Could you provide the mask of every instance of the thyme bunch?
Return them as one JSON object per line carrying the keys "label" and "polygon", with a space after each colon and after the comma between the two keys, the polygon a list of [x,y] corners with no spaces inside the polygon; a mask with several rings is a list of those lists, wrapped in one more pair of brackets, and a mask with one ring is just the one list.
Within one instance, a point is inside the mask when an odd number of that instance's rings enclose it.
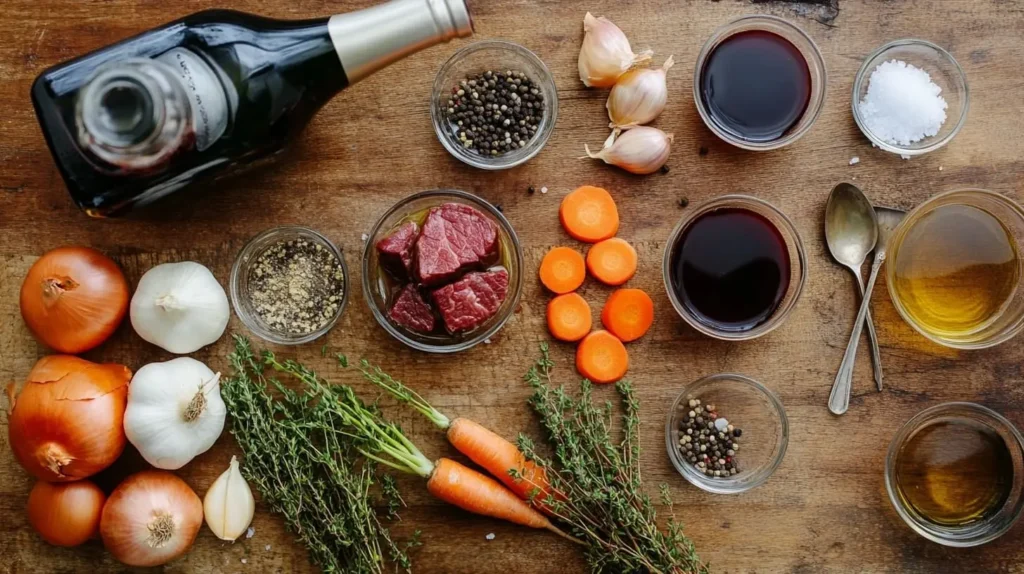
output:
{"label": "thyme bunch", "polygon": [[383,503],[389,518],[397,518],[397,509],[404,506],[392,477],[386,474],[378,475],[371,463],[359,462],[359,446],[338,425],[336,404],[349,398],[358,402],[349,388],[341,385],[310,384],[309,379],[300,393],[263,374],[266,366],[283,367],[269,351],[257,358],[245,337],[234,336],[235,350],[229,357],[235,375],[222,381],[221,393],[233,421],[231,431],[245,455],[241,470],[246,479],[260,491],[264,503],[284,517],[287,526],[308,549],[311,560],[327,573],[376,574],[384,572],[386,560],[407,572],[412,570],[407,550],[418,543],[416,536],[404,545],[394,541],[380,520],[374,505]]}
{"label": "thyme bunch", "polygon": [[[578,398],[574,398],[563,386],[553,386],[551,375],[553,367],[546,344],[541,344],[541,357],[524,377],[534,390],[529,402],[544,428],[553,454],[551,458],[541,457],[530,438],[521,434],[517,444],[526,457],[545,469],[554,495],[543,501],[556,517],[571,527],[571,533],[586,543],[586,557],[592,572],[604,574],[638,573],[683,574],[702,574],[707,572],[678,522],[670,518],[666,531],[658,528],[656,512],[650,498],[644,491],[640,468],[639,405],[629,381],[620,381],[616,386],[622,408],[621,439],[613,438],[613,406],[610,400],[599,406],[594,404],[591,382],[582,380]],[[672,511],[666,487],[661,487],[662,500]]]}

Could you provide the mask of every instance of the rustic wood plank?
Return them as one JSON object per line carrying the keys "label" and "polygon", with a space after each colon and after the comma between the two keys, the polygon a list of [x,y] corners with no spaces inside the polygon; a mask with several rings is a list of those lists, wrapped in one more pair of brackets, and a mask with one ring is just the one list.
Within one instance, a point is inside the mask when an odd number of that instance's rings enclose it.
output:
{"label": "rustic wood plank", "polygon": [[[640,3],[495,0],[474,3],[477,38],[507,38],[532,48],[551,67],[559,87],[560,113],[555,133],[543,153],[522,168],[496,174],[475,171],[451,159],[435,139],[427,115],[427,96],[437,67],[465,40],[411,57],[341,94],[318,115],[285,161],[217,186],[182,195],[129,220],[90,221],[71,204],[44,145],[27,97],[31,81],[44,67],[187,13],[217,5],[212,0],[146,1],[5,0],[0,19],[7,36],[0,46],[0,273],[0,381],[21,379],[44,351],[27,332],[17,310],[17,291],[28,265],[46,249],[69,243],[89,244],[116,256],[132,282],[157,262],[193,259],[208,265],[225,284],[232,260],[247,238],[272,225],[297,222],[317,228],[343,247],[354,280],[349,309],[325,342],[333,349],[376,360],[447,411],[479,420],[511,435],[514,429],[536,431],[518,375],[528,367],[543,331],[544,292],[528,280],[520,310],[499,336],[453,360],[406,350],[372,322],[358,283],[363,234],[384,209],[412,191],[437,187],[464,188],[501,205],[522,239],[529,274],[550,245],[571,243],[557,225],[556,206],[563,195],[580,184],[604,185],[620,200],[622,236],[637,244],[642,267],[631,284],[652,293],[659,313],[651,334],[631,346],[633,378],[643,405],[643,465],[649,489],[666,482],[700,553],[721,572],[1011,572],[1024,570],[1024,527],[983,548],[955,551],[924,541],[904,526],[889,505],[881,478],[885,451],[897,426],[926,406],[949,400],[978,400],[1024,425],[1021,340],[987,351],[960,353],[930,345],[899,319],[880,283],[873,303],[888,388],[876,394],[864,352],[857,366],[851,412],[832,418],[824,406],[854,316],[854,290],[848,274],[829,260],[820,230],[825,198],[836,181],[855,179],[878,203],[909,207],[938,191],[975,185],[1019,197],[1024,177],[1024,116],[1020,95],[1024,87],[1024,3],[1011,0],[884,1],[840,0],[837,17],[822,24],[820,9],[800,4],[658,0]],[[786,325],[758,341],[724,344],[698,335],[672,314],[661,283],[660,258],[685,196],[694,204],[730,191],[750,193],[777,204],[794,219],[809,253],[809,280],[802,300]],[[741,153],[720,142],[700,123],[691,97],[692,65],[705,38],[728,19],[757,11],[788,17],[810,33],[825,54],[830,80],[825,110],[811,133],[788,149],[766,154]],[[667,463],[663,443],[664,411],[683,383],[722,370],[747,373],[779,392],[792,420],[792,439],[785,463],[765,486],[739,497],[710,496],[686,484]],[[854,75],[863,58],[884,41],[909,36],[931,39],[953,52],[967,72],[972,94],[970,118],[959,137],[943,151],[907,162],[873,149],[854,126],[848,102]],[[669,75],[671,103],[656,125],[677,135],[669,174],[638,178],[577,158],[584,142],[597,144],[605,138],[604,93],[584,90],[575,76],[581,17],[586,10],[611,17],[638,46],[655,48],[658,61],[673,53],[678,64]],[[415,554],[416,572],[577,572],[586,568],[574,548],[555,537],[467,515],[429,498],[419,481],[400,482],[410,507],[396,531],[424,530],[424,547]],[[32,482],[11,457],[6,431],[0,434],[0,572],[111,572],[123,570],[96,542],[74,550],[48,547],[27,525],[23,509]],[[254,538],[227,545],[203,530],[191,554],[165,568],[171,572],[302,572],[311,570],[303,551],[284,530],[281,521],[259,508]],[[283,18],[308,17],[367,6],[372,0],[238,0],[230,7]],[[123,362],[134,368],[169,356],[136,338],[127,324],[89,358]],[[238,449],[228,435],[178,474],[202,494]],[[388,403],[387,412],[402,422],[431,455],[452,455],[441,436],[422,421]],[[320,341],[286,352],[369,394],[366,385],[320,358]],[[107,487],[143,462],[133,451],[98,480]],[[227,339],[194,355],[217,369],[226,369]],[[571,348],[555,347],[561,381],[572,382]],[[597,308],[609,290],[589,281],[582,292]],[[549,194],[526,195],[528,185],[549,187]],[[245,332],[236,318],[229,330]]]}

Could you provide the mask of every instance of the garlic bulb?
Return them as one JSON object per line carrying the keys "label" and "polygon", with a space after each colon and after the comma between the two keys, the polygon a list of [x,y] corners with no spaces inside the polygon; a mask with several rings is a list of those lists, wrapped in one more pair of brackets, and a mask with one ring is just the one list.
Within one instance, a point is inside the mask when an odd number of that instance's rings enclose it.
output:
{"label": "garlic bulb", "polygon": [[655,128],[644,126],[638,126],[627,129],[620,134],[619,130],[614,130],[605,143],[603,148],[595,154],[585,145],[587,157],[598,159],[636,174],[650,174],[661,168],[667,162],[673,136]]}
{"label": "garlic bulb", "polygon": [[184,356],[168,361],[148,364],[137,370],[129,385],[127,404],[123,420],[124,430],[128,439],[151,465],[157,468],[171,470],[178,469],[211,447],[222,432],[227,410],[220,394],[219,375],[199,361]]}
{"label": "garlic bulb", "polygon": [[622,76],[611,90],[606,106],[610,120],[609,128],[620,128],[649,123],[655,119],[665,108],[668,96],[666,78],[667,71],[675,64],[671,55],[660,68],[653,69],[645,68],[630,70]]}
{"label": "garlic bulb", "polygon": [[201,264],[193,262],[158,264],[142,276],[130,305],[130,318],[135,331],[145,340],[176,354],[191,353],[219,339],[227,326],[230,314],[227,297],[224,290],[210,271]]}
{"label": "garlic bulb", "polygon": [[204,497],[203,506],[206,523],[212,532],[221,540],[234,541],[246,532],[254,516],[255,502],[250,488],[240,473],[237,460],[233,455],[229,467],[215,480]]}
{"label": "garlic bulb", "polygon": [[584,19],[584,37],[578,61],[578,67],[581,81],[588,87],[612,87],[620,76],[636,65],[650,60],[653,54],[649,49],[637,54],[633,53],[629,41],[621,29],[604,17],[597,18],[588,12]]}

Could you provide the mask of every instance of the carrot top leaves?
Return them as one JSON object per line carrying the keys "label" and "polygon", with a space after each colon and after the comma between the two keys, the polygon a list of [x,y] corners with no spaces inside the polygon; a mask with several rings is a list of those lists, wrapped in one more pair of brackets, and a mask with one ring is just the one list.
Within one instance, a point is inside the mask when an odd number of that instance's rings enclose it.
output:
{"label": "carrot top leaves", "polygon": [[532,440],[521,434],[518,443],[523,453],[546,471],[552,489],[565,495],[563,501],[549,495],[544,501],[556,518],[569,525],[571,533],[585,542],[587,557],[592,573],[645,572],[667,574],[705,574],[708,568],[699,560],[692,543],[683,533],[681,525],[670,519],[667,531],[659,529],[653,503],[644,492],[640,470],[639,403],[628,380],[616,383],[622,412],[621,439],[613,438],[612,423],[615,409],[610,401],[597,406],[592,397],[593,384],[586,380],[582,381],[578,398],[574,398],[563,386],[553,386],[551,376],[554,364],[549,357],[547,344],[542,344],[541,357],[524,377],[534,391],[529,403],[539,418],[554,456],[549,459],[538,454]]}

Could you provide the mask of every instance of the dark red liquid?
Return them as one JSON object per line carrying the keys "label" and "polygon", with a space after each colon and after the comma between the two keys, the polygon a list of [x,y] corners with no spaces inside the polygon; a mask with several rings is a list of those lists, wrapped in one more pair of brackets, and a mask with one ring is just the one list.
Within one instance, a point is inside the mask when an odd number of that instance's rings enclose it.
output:
{"label": "dark red liquid", "polygon": [[783,137],[801,118],[809,105],[811,86],[811,76],[806,59],[792,43],[777,34],[757,30],[738,33],[725,39],[712,50],[701,71],[700,85],[702,102],[713,120],[720,128],[739,138],[753,142],[767,142]]}
{"label": "dark red liquid", "polygon": [[784,239],[776,227],[764,217],[747,209],[725,208],[703,214],[693,221],[674,245],[670,260],[672,289],[683,304],[697,320],[713,329],[730,332],[740,332],[752,329],[768,320],[779,306],[789,286],[790,274],[790,258]]}

